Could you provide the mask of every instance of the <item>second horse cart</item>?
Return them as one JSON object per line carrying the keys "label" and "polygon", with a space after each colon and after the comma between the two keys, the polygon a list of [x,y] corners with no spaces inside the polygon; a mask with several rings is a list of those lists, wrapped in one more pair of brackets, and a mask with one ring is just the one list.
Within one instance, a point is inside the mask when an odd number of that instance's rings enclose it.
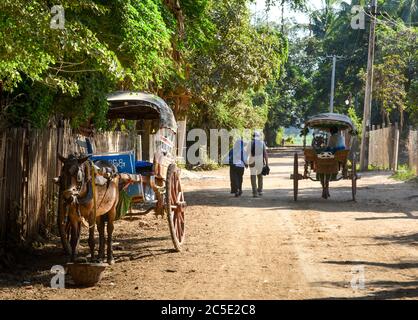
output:
{"label": "second horse cart", "polygon": [[[351,181],[352,200],[356,201],[357,184],[358,176],[356,167],[357,163],[355,153],[353,147],[356,141],[356,127],[348,116],[334,113],[326,113],[314,116],[306,121],[302,133],[304,140],[303,155],[304,153],[304,163],[302,173],[299,172],[299,166],[298,153],[294,153],[294,159],[293,174],[290,175],[293,182],[293,186],[294,200],[297,201],[298,197],[299,181],[308,179],[321,182],[323,191],[322,197],[326,199],[330,198],[329,189],[330,182],[342,180],[347,180]],[[328,147],[328,143],[331,129],[337,130],[345,140],[345,146],[342,148],[332,148]],[[310,131],[313,131],[314,135],[311,146],[306,146],[306,138]]]}

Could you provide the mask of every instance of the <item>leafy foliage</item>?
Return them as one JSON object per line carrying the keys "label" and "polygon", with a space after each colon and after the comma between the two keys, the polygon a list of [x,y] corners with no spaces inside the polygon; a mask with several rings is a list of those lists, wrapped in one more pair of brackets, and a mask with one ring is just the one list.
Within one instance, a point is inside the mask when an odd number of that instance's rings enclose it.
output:
{"label": "leafy foliage", "polygon": [[250,24],[250,17],[247,3],[237,0],[223,2],[211,8],[210,17],[214,24],[214,37],[210,47],[199,50],[193,58],[189,84],[189,88],[193,92],[195,100],[189,114],[192,126],[208,128],[220,127],[225,128],[262,128],[267,119],[268,102],[264,90],[269,81],[279,76],[284,61],[287,55],[287,43],[280,32],[276,29],[262,25],[255,27]]}
{"label": "leafy foliage", "polygon": [[[275,134],[280,126],[297,126],[308,116],[329,110],[330,87],[332,67],[332,61],[329,57],[335,54],[340,57],[337,61],[336,70],[335,103],[334,108],[335,112],[348,114],[361,130],[361,117],[364,103],[365,71],[367,64],[367,56],[370,18],[366,15],[366,29],[352,29],[350,23],[353,16],[351,12],[352,5],[365,5],[365,1],[355,0],[350,2],[326,0],[324,8],[310,12],[310,26],[295,28],[289,25],[284,28],[289,39],[289,57],[283,74],[280,80],[269,84],[269,99],[272,103],[265,130],[271,144],[274,143]],[[388,1],[379,1],[379,8],[382,14],[378,16],[373,98],[372,123],[393,122],[397,121],[405,126],[412,124],[418,125],[417,73],[418,53],[417,39],[418,29],[412,26],[417,14],[416,0]],[[305,31],[302,35],[301,29]]]}
{"label": "leafy foliage", "polygon": [[105,117],[107,112],[106,95],[113,90],[141,90],[153,92],[165,98],[179,115],[189,114],[196,124],[209,117],[212,124],[238,125],[243,127],[255,125],[263,126],[267,116],[267,107],[264,102],[260,103],[260,94],[268,81],[278,76],[287,53],[286,41],[278,31],[264,26],[256,27],[250,24],[249,1],[183,0],[62,0],[53,3],[65,7],[65,29],[50,29],[52,2],[41,0],[5,0],[0,3],[0,86],[1,104],[0,117],[2,126],[20,125],[45,126],[52,120],[70,118],[74,126],[79,126],[85,121],[93,120],[97,126],[106,126]]}

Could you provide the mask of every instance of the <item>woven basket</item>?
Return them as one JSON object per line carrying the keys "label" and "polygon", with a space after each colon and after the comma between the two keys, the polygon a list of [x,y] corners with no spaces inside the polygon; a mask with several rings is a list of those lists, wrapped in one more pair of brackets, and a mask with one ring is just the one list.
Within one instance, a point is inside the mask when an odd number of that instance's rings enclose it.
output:
{"label": "woven basket", "polygon": [[85,287],[89,287],[94,286],[102,279],[103,273],[108,264],[104,263],[67,263],[66,267],[68,272],[73,280],[76,286]]}

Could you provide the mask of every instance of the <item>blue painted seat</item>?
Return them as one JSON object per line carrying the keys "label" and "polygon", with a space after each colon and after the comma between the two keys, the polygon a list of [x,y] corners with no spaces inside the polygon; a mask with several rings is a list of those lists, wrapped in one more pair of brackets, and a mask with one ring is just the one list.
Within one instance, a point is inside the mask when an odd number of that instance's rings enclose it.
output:
{"label": "blue painted seat", "polygon": [[[120,152],[99,154],[95,154],[91,156],[91,160],[95,162],[95,161],[102,160],[108,161],[116,166],[119,173],[136,174],[135,161],[135,155],[134,151],[129,151],[125,152]],[[134,197],[138,196],[142,194],[141,187],[139,183],[135,183],[127,187],[127,192],[129,196]]]}

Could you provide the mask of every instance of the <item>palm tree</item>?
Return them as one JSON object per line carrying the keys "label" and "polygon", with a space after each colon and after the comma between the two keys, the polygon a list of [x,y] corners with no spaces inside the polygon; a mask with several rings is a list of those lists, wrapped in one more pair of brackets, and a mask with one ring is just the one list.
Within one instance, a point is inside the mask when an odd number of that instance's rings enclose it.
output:
{"label": "palm tree", "polygon": [[343,1],[339,0],[324,0],[324,7],[321,9],[315,10],[311,12],[311,23],[310,27],[312,32],[314,36],[321,39],[325,38],[328,33],[330,32],[335,21],[338,16],[337,13],[337,7],[341,5]]}
{"label": "palm tree", "polygon": [[415,22],[417,22],[418,14],[418,1],[416,0],[404,0],[406,1],[402,1],[400,8],[399,14],[402,19],[407,25],[411,25]]}
{"label": "palm tree", "polygon": [[418,0],[389,0],[381,5],[381,11],[387,13],[391,16],[395,18],[400,18],[404,21],[406,25],[412,25],[418,23]]}

